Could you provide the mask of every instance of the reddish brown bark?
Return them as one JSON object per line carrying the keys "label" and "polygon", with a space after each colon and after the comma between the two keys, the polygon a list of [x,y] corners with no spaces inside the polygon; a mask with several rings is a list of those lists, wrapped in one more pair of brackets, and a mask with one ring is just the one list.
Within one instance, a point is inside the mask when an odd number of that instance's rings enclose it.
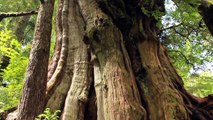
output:
{"label": "reddish brown bark", "polygon": [[49,0],[49,1],[45,3],[40,5],[36,26],[35,31],[35,35],[33,41],[32,49],[30,55],[29,62],[26,75],[25,82],[23,89],[23,91],[21,101],[18,110],[18,120],[33,120],[38,114],[42,113],[43,110],[45,106],[44,106],[46,90],[47,76],[48,61],[49,57],[50,40],[52,25],[52,16],[53,12],[54,0]]}
{"label": "reddish brown bark", "polygon": [[54,53],[51,59],[50,63],[48,67],[48,80],[50,80],[56,68],[60,57],[62,42],[62,34],[63,30],[62,23],[62,14],[63,4],[64,0],[59,0],[58,9],[56,17],[56,40],[55,44]]}

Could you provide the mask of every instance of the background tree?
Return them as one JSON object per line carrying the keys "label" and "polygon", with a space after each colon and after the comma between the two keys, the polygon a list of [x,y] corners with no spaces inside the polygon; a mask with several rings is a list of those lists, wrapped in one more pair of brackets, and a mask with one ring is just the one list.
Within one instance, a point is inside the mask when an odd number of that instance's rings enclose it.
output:
{"label": "background tree", "polygon": [[[1,18],[0,29],[0,42],[1,46],[0,55],[0,97],[1,95],[0,104],[0,110],[3,114],[3,116],[7,114],[5,114],[1,111],[5,111],[10,112],[16,108],[20,98],[22,86],[23,86],[23,79],[25,74],[27,63],[28,63],[29,51],[31,47],[30,41],[31,41],[33,35],[34,23],[35,25],[36,10],[37,2],[29,0],[28,2],[24,1],[18,1],[14,2],[13,0],[9,0],[5,1],[4,0],[0,0],[0,14]],[[19,22],[21,18],[21,16],[26,17],[27,15],[27,17],[31,16],[29,20],[25,21],[24,25],[25,24],[27,24],[27,26],[23,25],[23,22]],[[22,32],[19,34],[20,38],[19,36],[18,38],[18,32]],[[3,119],[0,112],[1,116],[0,119]],[[22,26],[23,27],[18,27],[18,26]],[[17,30],[13,29],[17,28]]]}
{"label": "background tree", "polygon": [[[0,11],[1,11],[0,17],[1,25],[0,29],[3,31],[6,31],[11,30],[14,34],[15,35],[9,34],[11,35],[19,41],[24,46],[28,46],[29,40],[30,39],[32,39],[32,37],[28,37],[33,35],[34,23],[35,16],[30,18],[31,15],[34,15],[38,13],[36,11],[32,11],[28,12],[30,10],[27,9],[36,9],[37,3],[37,2],[31,0],[28,2],[24,1],[14,2],[13,0],[9,0],[7,1],[0,1],[1,2],[0,6],[1,5]],[[6,56],[2,54],[1,57],[2,60],[0,68],[1,73],[7,67],[10,62],[10,57],[12,56]],[[3,82],[4,82],[2,76],[0,76],[0,80]],[[19,17],[19,16],[24,16],[20,18]],[[23,11],[27,11],[27,12],[23,12]],[[4,19],[7,18],[6,20]],[[30,23],[32,24],[29,24]],[[15,31],[12,31],[13,30]]]}

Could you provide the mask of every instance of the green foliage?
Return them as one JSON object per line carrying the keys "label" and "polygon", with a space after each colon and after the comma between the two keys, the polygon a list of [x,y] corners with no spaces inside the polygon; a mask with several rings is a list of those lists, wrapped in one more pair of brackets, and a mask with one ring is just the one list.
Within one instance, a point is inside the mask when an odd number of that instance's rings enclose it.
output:
{"label": "green foliage", "polygon": [[[166,15],[163,18],[162,22],[164,26],[164,30],[162,33],[162,40],[163,44],[167,47],[170,56],[175,67],[176,67],[179,74],[183,79],[185,83],[185,86],[189,91],[198,96],[205,96],[208,94],[212,94],[213,91],[211,85],[212,87],[213,73],[213,68],[209,68],[210,64],[213,59],[213,38],[209,32],[202,19],[197,8],[201,2],[197,0],[190,1],[192,0],[179,0],[175,2],[177,3],[172,3],[171,0],[166,0],[167,7],[166,11],[167,11]],[[207,75],[205,71],[209,70],[207,69],[211,69]],[[196,73],[196,77],[194,76]]]}
{"label": "green foliage", "polygon": [[24,0],[18,0],[20,1],[14,0],[0,0],[0,12],[11,12],[24,11],[31,10],[35,9],[34,10],[38,7],[39,1],[33,0],[26,0],[28,1]]}
{"label": "green foliage", "polygon": [[[15,39],[14,38],[11,31],[5,30],[4,31],[0,31],[0,47],[1,45],[0,54],[0,58],[2,58],[2,56],[6,56],[10,58],[10,63],[7,67],[7,68],[3,70],[0,74],[3,79],[3,80],[0,81],[0,110],[5,110],[9,108],[13,107],[17,105],[20,97],[23,80],[26,69],[26,67],[28,62],[29,48],[30,50],[29,45],[25,46],[23,46]],[[3,83],[7,83],[7,86],[5,87],[4,88],[1,84]]]}
{"label": "green foliage", "polygon": [[157,25],[159,28],[163,28],[162,27],[161,19],[164,14],[165,14],[164,9],[165,8],[157,7],[155,4],[154,6],[155,2],[154,0],[150,1],[145,0],[142,2],[141,9],[141,10],[147,17],[155,19],[157,21]]}
{"label": "green foliage", "polygon": [[58,120],[59,118],[59,116],[58,116],[61,111],[59,110],[58,110],[53,113],[51,112],[49,108],[46,108],[43,114],[41,114],[34,120]]}
{"label": "green foliage", "polygon": [[4,112],[3,111],[13,107],[16,107],[19,101],[20,95],[21,95],[22,83],[18,84],[11,84],[7,85],[7,87],[0,86],[0,112]]}
{"label": "green foliage", "polygon": [[56,23],[55,25],[56,21],[56,17],[58,5],[58,0],[56,0],[55,3],[53,15],[52,26],[51,38],[50,51],[50,58],[51,58],[54,52],[55,45],[56,39]]}
{"label": "green foliage", "polygon": [[[18,0],[20,1],[14,0],[0,0],[0,13],[19,12],[24,12],[28,11],[37,10],[39,5],[39,1],[35,0]],[[36,19],[36,15],[32,15],[29,20],[27,28],[24,31],[24,33],[25,37],[23,42],[25,43],[29,43],[32,39],[33,34],[34,32],[34,28]],[[10,30],[14,30],[16,28],[17,24],[21,18],[22,17],[14,17],[12,18],[6,18],[1,21],[0,31],[6,29]],[[11,31],[14,32],[16,31]]]}
{"label": "green foliage", "polygon": [[16,49],[19,48],[20,48],[20,44],[14,39],[13,40],[11,34],[10,36],[11,32],[11,31],[6,30],[4,31],[0,31],[0,47],[1,45],[0,53],[1,57],[3,53],[4,54],[8,56],[12,56],[17,54],[17,53]]}
{"label": "green foliage", "polygon": [[185,85],[186,89],[195,95],[201,97],[208,96],[206,95],[212,94],[213,90],[213,76],[211,72],[209,71],[204,72],[199,74],[194,74],[190,76],[186,81],[185,79]]}
{"label": "green foliage", "polygon": [[21,45],[17,40],[12,38],[11,33],[11,31],[6,30],[4,31],[0,31],[0,47],[1,45],[0,53],[0,57],[5,56],[6,56],[10,58],[10,63],[7,68],[3,70],[5,72],[1,73],[3,75],[3,79],[8,82],[13,83],[19,83],[23,78],[28,60],[29,51],[30,49],[30,45],[24,46]]}
{"label": "green foliage", "polygon": [[[1,45],[0,54],[0,63],[1,61],[3,56],[7,56],[10,58],[10,62],[6,69],[2,70],[4,71],[0,73],[1,78],[2,76],[4,80],[0,80],[0,111],[2,111],[17,105],[21,94],[21,90],[23,85],[23,81],[25,74],[28,61],[29,52],[31,47],[31,42],[33,38],[34,28],[35,27],[36,15],[35,16],[31,16],[27,26],[24,32],[25,37],[23,41],[19,41],[15,39],[14,31],[10,30],[14,30],[17,25],[17,24],[20,19],[20,17],[3,19],[3,21],[1,21],[0,28],[0,47]],[[26,2],[26,0],[14,1],[16,0],[0,0],[0,12],[14,12],[27,11],[36,10],[41,2],[33,0],[30,0]],[[55,36],[55,26],[53,23],[52,38],[54,40]],[[53,53],[54,49],[54,41],[52,41],[51,42],[51,54]],[[56,10],[54,12],[53,22],[55,22]],[[3,88],[2,83],[6,83],[7,85],[8,86],[4,87]],[[58,0],[56,0],[56,4],[55,7],[56,9]]]}

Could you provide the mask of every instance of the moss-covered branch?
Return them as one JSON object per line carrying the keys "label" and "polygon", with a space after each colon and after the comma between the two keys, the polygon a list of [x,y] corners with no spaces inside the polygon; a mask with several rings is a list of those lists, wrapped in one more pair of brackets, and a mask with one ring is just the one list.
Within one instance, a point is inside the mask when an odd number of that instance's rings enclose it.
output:
{"label": "moss-covered branch", "polygon": [[30,15],[34,15],[38,13],[37,11],[32,11],[28,12],[21,12],[7,13],[0,13],[0,23],[4,18],[11,17],[17,17]]}

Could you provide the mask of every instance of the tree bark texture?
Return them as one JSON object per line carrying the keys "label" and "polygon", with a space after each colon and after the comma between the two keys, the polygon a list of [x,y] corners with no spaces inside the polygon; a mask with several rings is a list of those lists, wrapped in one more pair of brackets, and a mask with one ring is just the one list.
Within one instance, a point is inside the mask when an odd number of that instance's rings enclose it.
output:
{"label": "tree bark texture", "polygon": [[23,89],[23,92],[18,110],[19,114],[18,115],[18,120],[32,120],[43,111],[44,108],[46,89],[48,66],[49,52],[50,44],[50,40],[52,25],[52,17],[54,5],[54,0],[48,0],[48,1],[40,6],[36,25],[35,33],[33,41],[32,49],[30,55],[29,62],[26,75],[25,82]]}
{"label": "tree bark texture", "polygon": [[213,35],[213,22],[212,24],[213,18],[213,4],[211,0],[202,0],[200,5],[199,8],[200,11],[204,21],[206,24],[211,34]]}
{"label": "tree bark texture", "polygon": [[[46,101],[44,102],[44,93],[40,94],[40,100],[32,102],[37,106],[36,112],[19,112],[23,115],[30,116],[36,115],[43,110],[43,105],[51,109],[51,111],[61,110],[60,120],[65,120],[121,120],[188,120],[192,119],[201,120],[208,120],[213,119],[212,96],[210,95],[204,98],[198,98],[193,96],[184,89],[182,80],[172,65],[169,58],[165,47],[160,42],[158,35],[160,31],[156,25],[158,21],[153,17],[144,12],[141,8],[147,9],[150,13],[156,10],[164,12],[164,0],[158,0],[142,1],[138,0],[60,0],[59,4],[56,25],[57,23],[57,38],[55,52],[50,63],[49,68],[48,79],[46,93]],[[34,79],[34,84],[28,88],[33,88],[37,93],[44,92],[45,87],[44,83],[47,79],[46,75],[47,71],[46,66],[39,66],[46,69],[42,71],[42,75],[37,75],[38,79]],[[30,90],[27,94],[27,84],[31,85],[27,78],[24,89],[22,101],[33,100],[34,95],[29,98],[28,93],[35,93]],[[41,62],[46,65],[47,61],[43,62],[41,57],[39,61],[32,61],[32,56],[35,52],[31,52],[31,64],[37,67],[41,64],[36,63]],[[31,78],[37,71],[32,72],[30,67],[28,67],[27,77]],[[24,111],[35,107],[26,106],[22,107],[25,103],[21,102],[20,108]],[[35,34],[35,38],[40,35]]]}

